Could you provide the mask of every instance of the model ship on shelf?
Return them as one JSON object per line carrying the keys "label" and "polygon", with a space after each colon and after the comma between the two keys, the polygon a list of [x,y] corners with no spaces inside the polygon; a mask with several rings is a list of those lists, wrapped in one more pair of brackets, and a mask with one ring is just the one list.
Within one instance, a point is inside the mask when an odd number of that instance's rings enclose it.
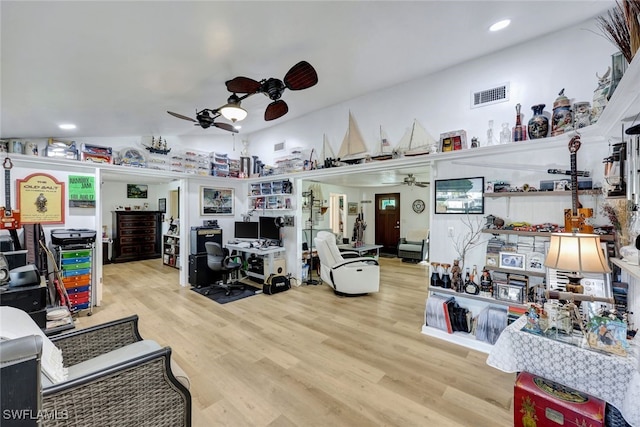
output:
{"label": "model ship on shelf", "polygon": [[429,154],[431,152],[435,152],[437,144],[433,138],[415,118],[411,129],[407,131],[398,144],[394,151],[398,157],[403,156],[413,156]]}
{"label": "model ship on shelf", "polygon": [[380,151],[377,153],[371,156],[371,159],[376,161],[387,160],[394,158],[391,148],[391,144],[389,138],[386,133],[380,125]]}
{"label": "model ship on shelf", "polygon": [[367,155],[367,149],[361,133],[357,124],[351,112],[349,112],[349,125],[338,154],[339,161],[349,164],[363,163]]}
{"label": "model ship on shelf", "polygon": [[167,144],[166,139],[163,140],[161,136],[156,140],[152,135],[151,146],[143,145],[150,153],[166,155],[171,151],[171,148],[167,148]]}

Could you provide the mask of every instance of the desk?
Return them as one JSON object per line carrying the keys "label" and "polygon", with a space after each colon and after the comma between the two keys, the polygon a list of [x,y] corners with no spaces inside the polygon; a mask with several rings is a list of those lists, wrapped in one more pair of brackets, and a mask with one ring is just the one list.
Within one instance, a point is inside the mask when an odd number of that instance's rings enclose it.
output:
{"label": "desk", "polygon": [[375,252],[375,256],[374,259],[378,260],[379,256],[379,249],[383,247],[383,245],[366,244],[358,247],[353,247],[349,244],[342,245],[338,245],[339,251],[352,251],[357,252],[359,256],[363,256],[370,252]]}
{"label": "desk", "polygon": [[[246,254],[255,255],[263,259],[263,270],[262,274],[255,271],[247,270],[247,276],[258,278],[264,280],[271,274],[276,273],[276,255],[285,252],[285,247],[273,246],[264,249],[260,248],[249,248],[232,244],[227,244],[225,247],[231,251],[234,250]],[[283,258],[282,262],[283,268],[285,263]]]}
{"label": "desk", "polygon": [[640,426],[640,364],[638,343],[635,339],[628,357],[623,357],[602,353],[568,344],[520,330],[526,324],[526,317],[522,316],[503,331],[488,357],[487,364],[497,369],[507,372],[515,372],[526,371],[554,381],[604,400],[618,409],[628,423],[634,426]]}

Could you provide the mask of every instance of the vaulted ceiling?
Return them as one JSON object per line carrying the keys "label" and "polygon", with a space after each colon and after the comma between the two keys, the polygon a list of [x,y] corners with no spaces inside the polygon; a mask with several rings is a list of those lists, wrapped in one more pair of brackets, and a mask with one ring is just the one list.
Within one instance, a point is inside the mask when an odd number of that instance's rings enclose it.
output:
{"label": "vaulted ceiling", "polygon": [[[285,91],[283,98],[289,105],[289,114],[270,123],[262,120],[269,99],[259,94],[242,102],[249,113],[241,132],[249,133],[376,90],[414,79],[597,16],[614,4],[610,1],[233,1],[0,1],[1,37],[0,137],[175,135],[225,134],[218,128],[202,129],[165,113],[169,110],[193,117],[197,109],[223,106],[229,95],[224,82],[239,75],[258,80],[271,77],[282,78],[290,67],[302,59],[316,67],[320,82],[312,88],[297,92]],[[489,25],[507,16],[513,21],[510,27],[500,33],[488,33]],[[77,129],[66,134],[57,125],[69,122],[77,124]]]}

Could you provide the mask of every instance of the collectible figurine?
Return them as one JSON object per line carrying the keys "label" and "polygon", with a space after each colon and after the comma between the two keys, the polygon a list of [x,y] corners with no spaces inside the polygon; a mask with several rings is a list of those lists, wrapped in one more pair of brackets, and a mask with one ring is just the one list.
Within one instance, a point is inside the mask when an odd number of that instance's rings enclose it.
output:
{"label": "collectible figurine", "polygon": [[451,269],[451,284],[452,288],[458,292],[461,292],[462,286],[461,268],[459,265],[459,260],[457,259],[453,261],[453,265]]}

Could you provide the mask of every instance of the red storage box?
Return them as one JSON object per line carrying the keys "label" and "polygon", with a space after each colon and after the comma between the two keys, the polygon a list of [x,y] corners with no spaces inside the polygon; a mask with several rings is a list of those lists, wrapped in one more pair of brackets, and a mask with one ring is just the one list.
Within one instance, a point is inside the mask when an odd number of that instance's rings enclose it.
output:
{"label": "red storage box", "polygon": [[514,388],[514,427],[578,426],[603,427],[605,423],[605,405],[604,401],[550,380],[526,372],[522,372],[517,376]]}

